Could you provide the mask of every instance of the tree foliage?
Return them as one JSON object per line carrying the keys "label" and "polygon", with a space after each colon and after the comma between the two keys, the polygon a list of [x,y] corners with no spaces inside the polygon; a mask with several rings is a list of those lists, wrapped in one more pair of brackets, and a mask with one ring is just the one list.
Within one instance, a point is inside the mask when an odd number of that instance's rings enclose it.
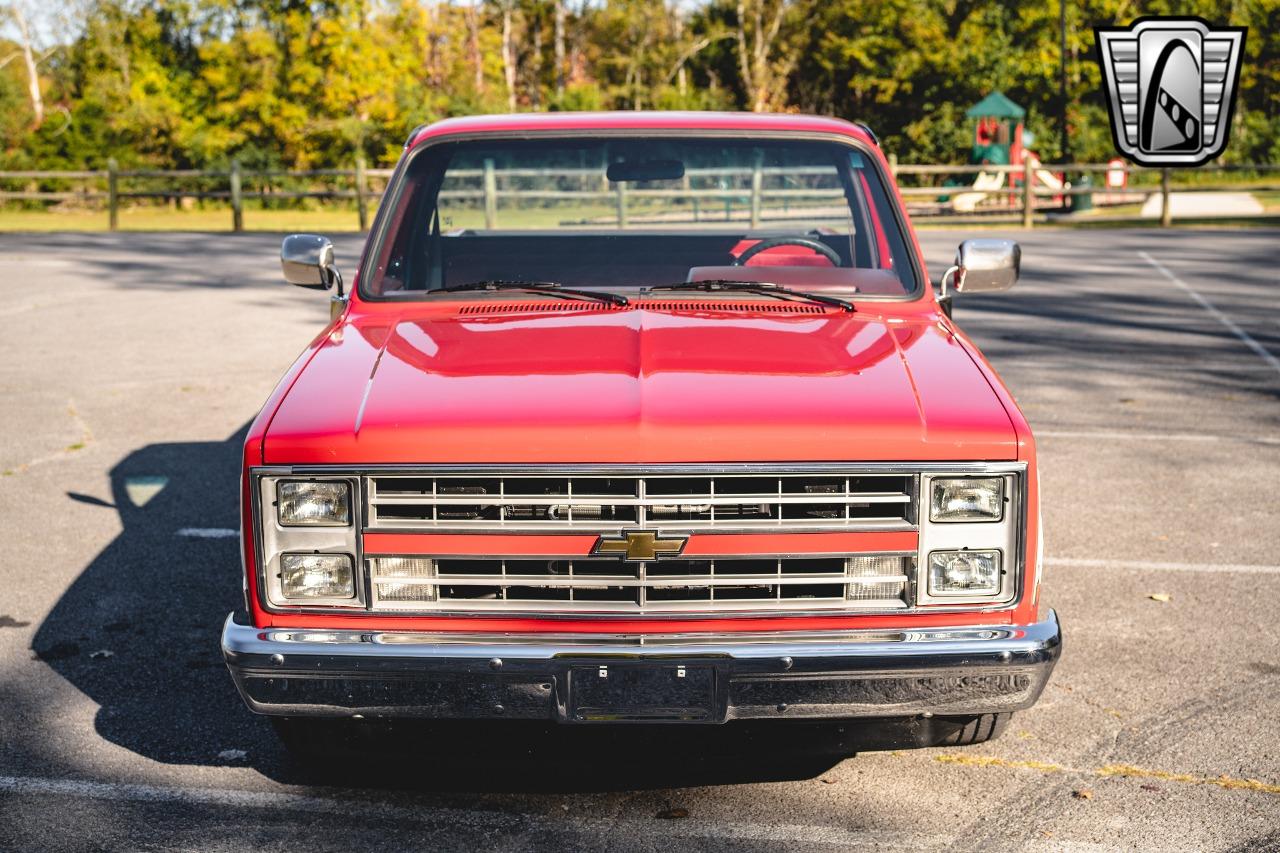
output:
{"label": "tree foliage", "polygon": [[[1234,0],[1229,4],[1167,0],[1072,0],[1067,15],[1067,152],[1059,145],[1061,110],[1058,5],[1027,0],[708,0],[692,5],[686,0],[133,0],[78,0],[75,31],[26,63],[20,39],[0,45],[0,167],[95,168],[114,156],[122,165],[178,168],[223,166],[234,157],[250,168],[347,167],[358,150],[374,162],[391,163],[411,127],[451,115],[517,110],[650,109],[739,109],[827,113],[867,122],[902,161],[962,162],[972,134],[963,111],[990,91],[1000,90],[1028,110],[1027,124],[1041,158],[1105,159],[1114,155],[1093,45],[1092,26],[1128,22],[1139,14],[1198,14],[1212,21],[1250,26],[1229,162],[1280,161],[1280,0]],[[39,104],[31,93],[29,67],[37,68]]]}

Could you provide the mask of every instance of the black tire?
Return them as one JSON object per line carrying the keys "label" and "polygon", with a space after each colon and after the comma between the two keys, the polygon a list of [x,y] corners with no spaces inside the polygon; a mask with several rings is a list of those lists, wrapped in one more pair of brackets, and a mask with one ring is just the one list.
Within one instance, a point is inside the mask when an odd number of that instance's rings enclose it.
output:
{"label": "black tire", "polygon": [[984,743],[998,737],[1006,728],[1012,715],[1009,711],[970,717],[952,717],[940,718],[937,722],[942,735],[936,742],[935,746],[968,746]]}

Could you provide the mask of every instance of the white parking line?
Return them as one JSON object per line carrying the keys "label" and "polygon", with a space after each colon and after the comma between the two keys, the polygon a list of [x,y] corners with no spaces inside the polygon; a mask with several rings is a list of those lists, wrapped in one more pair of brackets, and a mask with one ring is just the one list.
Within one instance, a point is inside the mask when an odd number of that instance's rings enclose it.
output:
{"label": "white parking line", "polygon": [[1041,371],[1076,372],[1086,371],[1097,374],[1113,374],[1122,377],[1145,374],[1154,375],[1164,375],[1175,369],[1184,373],[1231,372],[1254,371],[1269,375],[1272,369],[1269,364],[1252,362],[1252,357],[1245,357],[1242,352],[1238,360],[1211,360],[1198,359],[1189,364],[1183,355],[1175,359],[1167,356],[1145,359],[1142,363],[1110,361],[1106,356],[1092,354],[1065,356],[1053,359],[1028,358],[1012,353],[996,356],[1001,375],[1022,371],[1030,373]]}
{"label": "white parking line", "polygon": [[198,538],[235,538],[239,536],[239,530],[228,528],[201,528],[189,527],[180,529],[174,534],[179,537]]}
{"label": "white parking line", "polygon": [[841,845],[852,847],[916,849],[949,845],[953,837],[860,832],[835,826],[775,823],[763,824],[724,822],[707,815],[701,820],[662,820],[586,818],[570,815],[545,815],[426,806],[397,806],[362,797],[340,796],[332,797],[213,788],[170,787],[139,784],[33,777],[0,777],[0,794],[36,796],[61,796],[119,802],[210,806],[233,809],[257,809],[340,815],[353,808],[365,819],[374,818],[406,823],[435,825],[445,832],[454,832],[458,827],[494,831],[546,833],[554,837],[585,830],[601,837],[630,838],[699,838],[781,843]]}
{"label": "white parking line", "polygon": [[1047,557],[1044,564],[1049,567],[1076,568],[1113,568],[1126,570],[1207,573],[1280,574],[1280,565],[1250,564],[1194,563],[1152,561],[1138,561],[1086,558]]}
{"label": "white parking line", "polygon": [[1167,433],[1111,431],[1065,430],[1042,430],[1033,428],[1033,435],[1038,438],[1059,438],[1109,440],[1129,440],[1149,442],[1169,441],[1222,443],[1227,442],[1272,445],[1280,446],[1280,437],[1211,434],[1203,433]]}
{"label": "white parking line", "polygon": [[1277,372],[1280,373],[1280,359],[1270,353],[1233,321],[1214,306],[1204,297],[1171,272],[1162,264],[1144,251],[1138,251],[1139,256],[1197,301],[1200,306],[1213,316]]}

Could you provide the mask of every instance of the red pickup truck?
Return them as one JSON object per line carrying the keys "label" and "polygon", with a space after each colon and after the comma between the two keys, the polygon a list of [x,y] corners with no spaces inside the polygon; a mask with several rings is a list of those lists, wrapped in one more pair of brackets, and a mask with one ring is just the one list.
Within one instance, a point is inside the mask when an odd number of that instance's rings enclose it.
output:
{"label": "red pickup truck", "polygon": [[1061,650],[1059,623],[1038,601],[1041,538],[1033,435],[1005,386],[949,315],[953,294],[1010,287],[1019,273],[1020,249],[1008,240],[966,240],[935,295],[884,155],[866,127],[828,118],[781,115],[618,113],[493,116],[442,121],[416,130],[407,141],[348,289],[326,238],[297,234],[283,241],[282,264],[289,283],[332,292],[333,318],[282,379],[247,434],[242,478],[245,609],[225,620],[222,652],[247,706],[271,717],[290,747],[316,746],[316,718],[371,720],[404,717],[533,719],[574,724],[641,722],[712,724],[744,719],[852,719],[867,749],[984,742],[1040,695]]}

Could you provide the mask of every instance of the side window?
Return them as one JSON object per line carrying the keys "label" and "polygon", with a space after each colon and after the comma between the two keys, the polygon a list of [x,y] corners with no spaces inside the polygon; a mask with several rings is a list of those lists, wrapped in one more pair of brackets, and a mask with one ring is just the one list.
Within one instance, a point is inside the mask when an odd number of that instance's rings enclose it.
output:
{"label": "side window", "polygon": [[411,252],[415,251],[418,243],[414,228],[409,226],[421,205],[424,185],[419,181],[408,181],[402,194],[396,201],[396,205],[390,214],[385,232],[390,242],[382,248],[379,254],[379,264],[373,270],[367,287],[373,294],[378,296],[408,289],[410,271],[412,267]]}

